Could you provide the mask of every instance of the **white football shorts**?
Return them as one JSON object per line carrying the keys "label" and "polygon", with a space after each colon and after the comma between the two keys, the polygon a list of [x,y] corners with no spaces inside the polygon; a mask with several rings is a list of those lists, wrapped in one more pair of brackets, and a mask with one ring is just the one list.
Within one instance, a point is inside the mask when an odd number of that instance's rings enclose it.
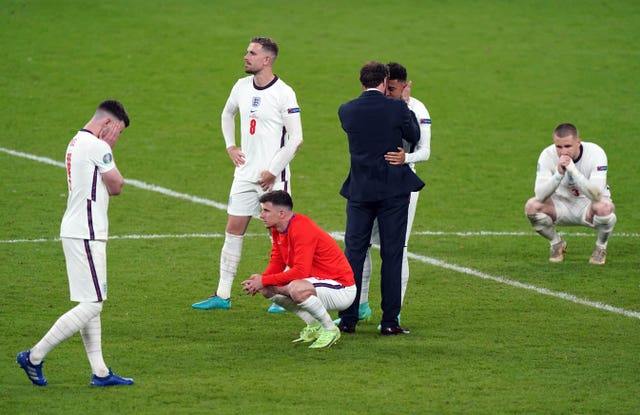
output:
{"label": "white football shorts", "polygon": [[586,217],[591,204],[591,200],[585,197],[568,198],[555,194],[550,197],[556,209],[556,219],[554,224],[564,226],[582,226],[593,227],[592,223],[587,222]]}
{"label": "white football shorts", "polygon": [[[261,210],[259,199],[265,192],[259,184],[242,180],[234,180],[231,187],[227,210],[227,214],[235,216],[251,216],[258,217]],[[284,190],[291,194],[289,182],[276,182],[271,190]]]}
{"label": "white football shorts", "polygon": [[63,249],[65,256],[71,301],[82,302],[94,302],[106,300],[107,296],[106,241],[94,241],[70,238],[61,238]]}
{"label": "white football shorts", "polygon": [[310,277],[304,280],[308,281],[313,284],[318,297],[327,310],[335,310],[340,311],[349,307],[355,299],[356,293],[356,286],[354,285],[347,287],[342,286],[341,284],[333,280],[321,279]]}

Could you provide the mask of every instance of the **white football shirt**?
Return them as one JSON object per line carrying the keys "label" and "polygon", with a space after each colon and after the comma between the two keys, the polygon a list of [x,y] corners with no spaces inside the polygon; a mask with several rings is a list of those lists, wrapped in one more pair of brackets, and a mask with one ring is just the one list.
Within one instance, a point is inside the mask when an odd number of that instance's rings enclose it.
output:
{"label": "white football shirt", "polygon": [[[573,162],[577,169],[589,182],[597,187],[601,191],[603,196],[610,196],[610,192],[607,184],[607,171],[608,167],[606,154],[602,148],[595,143],[587,142],[581,142],[582,149],[581,154],[578,160]],[[551,182],[556,171],[559,159],[555,145],[553,144],[543,150],[539,157],[537,168],[536,182],[535,183],[536,195]],[[555,191],[555,193],[567,198],[586,197],[576,185],[574,178],[567,171]]]}
{"label": "white football shirt", "polygon": [[413,149],[413,144],[403,141],[405,153],[405,164],[408,164],[415,171],[415,163],[428,160],[430,156],[431,124],[430,115],[425,105],[421,101],[411,96],[408,105],[408,107],[414,112],[420,128],[420,139]]}
{"label": "white football shirt", "polygon": [[102,175],[116,167],[110,146],[104,141],[96,137],[90,132],[86,130],[80,130],[70,142],[67,149],[65,162],[66,166],[69,192],[66,211],[62,219],[60,235],[61,237],[91,240],[108,240],[108,214],[109,194],[106,186],[102,180]]}
{"label": "white football shirt", "polygon": [[276,76],[270,84],[264,87],[254,86],[253,75],[238,80],[232,89],[222,114],[222,128],[227,147],[235,145],[235,125],[225,121],[225,116],[233,118],[239,112],[240,116],[241,142],[240,146],[245,156],[245,163],[235,169],[234,178],[251,182],[258,182],[263,171],[268,170],[276,176],[276,182],[289,181],[290,172],[288,164],[292,159],[299,144],[302,140],[302,132],[300,118],[300,110],[294,90]]}

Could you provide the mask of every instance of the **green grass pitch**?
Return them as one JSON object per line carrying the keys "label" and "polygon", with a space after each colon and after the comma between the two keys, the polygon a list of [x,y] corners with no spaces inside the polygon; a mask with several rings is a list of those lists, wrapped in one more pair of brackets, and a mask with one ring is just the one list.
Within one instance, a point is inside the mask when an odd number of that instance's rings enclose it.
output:
{"label": "green grass pitch", "polygon": [[[640,353],[639,166],[640,5],[635,1],[506,1],[500,0],[323,2],[163,0],[93,2],[2,0],[0,10],[0,194],[0,414],[132,413],[136,414],[640,414]],[[195,198],[226,204],[232,173],[220,130],[220,113],[233,83],[243,75],[242,58],[249,39],[256,35],[274,36],[282,48],[274,71],[295,89],[301,106],[305,143],[292,163],[295,210],[308,214],[328,231],[343,232],[345,200],[337,193],[349,169],[347,143],[337,118],[338,105],[359,95],[358,69],[367,60],[399,61],[408,68],[413,94],[427,105],[432,117],[432,158],[417,169],[428,185],[422,192],[410,243],[411,277],[401,320],[413,333],[401,338],[383,338],[376,333],[379,293],[373,289],[374,319],[328,350],[314,351],[291,344],[303,324],[291,314],[269,315],[267,300],[245,296],[236,283],[231,311],[198,312],[189,306],[214,290],[226,213]],[[129,184],[110,204],[109,298],[102,313],[104,358],[116,373],[136,379],[133,388],[89,389],[90,370],[79,335],[62,344],[47,356],[44,367],[49,384],[45,389],[32,386],[14,361],[16,353],[33,345],[70,306],[62,249],[57,238],[66,200],[65,172],[61,167],[22,157],[17,152],[62,162],[68,140],[85,123],[97,103],[109,96],[123,101],[133,121],[114,151],[124,176],[193,197],[178,198]],[[619,219],[604,268],[587,265],[596,234],[584,228],[562,228],[570,247],[564,264],[549,264],[547,243],[531,231],[522,205],[532,194],[537,156],[561,121],[577,124],[583,139],[601,144],[609,156],[609,179]],[[250,226],[237,279],[262,270],[268,259],[269,241],[260,222]]]}

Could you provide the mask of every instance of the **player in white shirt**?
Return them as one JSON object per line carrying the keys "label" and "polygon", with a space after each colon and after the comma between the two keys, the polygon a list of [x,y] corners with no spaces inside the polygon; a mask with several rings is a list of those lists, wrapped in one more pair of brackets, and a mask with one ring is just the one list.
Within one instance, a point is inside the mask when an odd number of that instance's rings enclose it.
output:
{"label": "player in white shirt", "polygon": [[536,231],[550,241],[550,262],[563,262],[567,244],[556,231],[553,225],[576,225],[594,228],[599,232],[589,263],[600,265],[605,264],[607,243],[617,220],[607,181],[608,160],[603,149],[596,144],[582,141],[575,126],[571,124],[561,124],[554,130],[553,137],[554,143],[543,150],[538,159],[537,172],[535,183],[535,197],[529,199],[525,205],[525,213]]}
{"label": "player in white shirt", "polygon": [[70,299],[79,304],[59,318],[42,339],[31,349],[18,354],[16,360],[33,383],[43,387],[48,383],[42,372],[43,359],[53,348],[76,333],[80,332],[93,374],[90,381],[91,386],[132,385],[134,380],[114,375],[105,363],[102,355],[101,334],[101,314],[103,301],[107,299],[106,245],[108,234],[108,209],[109,197],[120,194],[124,181],[115,163],[112,151],[123,129],[129,125],[129,117],[120,101],[108,100],[100,104],[90,121],[75,136],[69,143],[65,159],[69,192],[66,211],[62,220],[60,233],[67,269],[70,293]]}
{"label": "player in white shirt", "polygon": [[[416,98],[410,96],[411,88],[411,81],[407,81],[407,72],[405,67],[396,62],[392,62],[387,65],[389,69],[389,78],[386,96],[405,100],[410,108],[414,113],[419,123],[421,136],[419,141],[413,149],[411,144],[404,141],[404,148],[398,148],[398,152],[390,152],[384,158],[392,164],[408,164],[415,173],[415,163],[428,160],[430,156],[431,126],[430,114],[424,104]],[[401,299],[404,299],[409,277],[408,250],[408,243],[416,210],[419,192],[411,192],[410,198],[407,227],[402,263],[402,282]],[[368,294],[372,269],[371,250],[369,249],[366,256],[363,271],[362,285],[359,310],[359,318],[363,320],[370,319],[371,311],[368,301]],[[372,230],[371,244],[380,245],[377,221]]]}
{"label": "player in white shirt", "polygon": [[[293,89],[273,73],[272,66],[278,54],[278,45],[271,38],[257,37],[251,40],[244,57],[245,72],[252,75],[238,80],[232,89],[222,113],[222,130],[229,156],[236,167],[230,192],[228,208],[228,220],[225,232],[225,239],[220,258],[220,272],[217,290],[212,296],[191,306],[197,309],[230,309],[231,289],[241,257],[243,238],[252,216],[258,216],[260,212],[259,197],[269,190],[282,190],[290,192],[290,175],[289,164],[303,141],[299,106]],[[239,148],[236,144],[235,116],[240,113],[241,141]]]}

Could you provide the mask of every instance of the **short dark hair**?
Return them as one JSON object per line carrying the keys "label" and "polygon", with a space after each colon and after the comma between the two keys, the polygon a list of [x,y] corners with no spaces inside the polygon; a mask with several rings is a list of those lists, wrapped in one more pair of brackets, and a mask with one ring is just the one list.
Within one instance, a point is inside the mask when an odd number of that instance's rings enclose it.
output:
{"label": "short dark hair", "polygon": [[579,138],[578,129],[572,124],[568,123],[564,123],[557,126],[554,131],[554,135],[560,138],[563,138],[568,136],[572,136],[576,138]]}
{"label": "short dark hair", "polygon": [[279,49],[276,41],[271,38],[267,37],[255,37],[251,39],[250,43],[256,43],[261,45],[263,49],[269,52],[274,55],[274,58],[278,56]]}
{"label": "short dark hair", "polygon": [[381,84],[388,75],[388,70],[386,65],[380,62],[372,61],[367,63],[361,68],[360,73],[360,80],[361,84],[367,88],[374,88]]}
{"label": "short dark hair", "polygon": [[130,120],[128,115],[122,103],[116,100],[109,99],[104,101],[98,106],[97,111],[101,110],[110,113],[121,121],[123,121],[125,125],[125,128],[129,126]]}
{"label": "short dark hair", "polygon": [[396,62],[391,62],[387,64],[389,75],[389,80],[397,80],[403,82],[407,80],[407,73],[406,68],[402,65]]}
{"label": "short dark hair", "polygon": [[293,210],[293,202],[291,196],[285,191],[281,190],[278,190],[265,193],[259,198],[259,203],[264,203],[271,202],[275,206],[279,206],[288,208],[289,210]]}

